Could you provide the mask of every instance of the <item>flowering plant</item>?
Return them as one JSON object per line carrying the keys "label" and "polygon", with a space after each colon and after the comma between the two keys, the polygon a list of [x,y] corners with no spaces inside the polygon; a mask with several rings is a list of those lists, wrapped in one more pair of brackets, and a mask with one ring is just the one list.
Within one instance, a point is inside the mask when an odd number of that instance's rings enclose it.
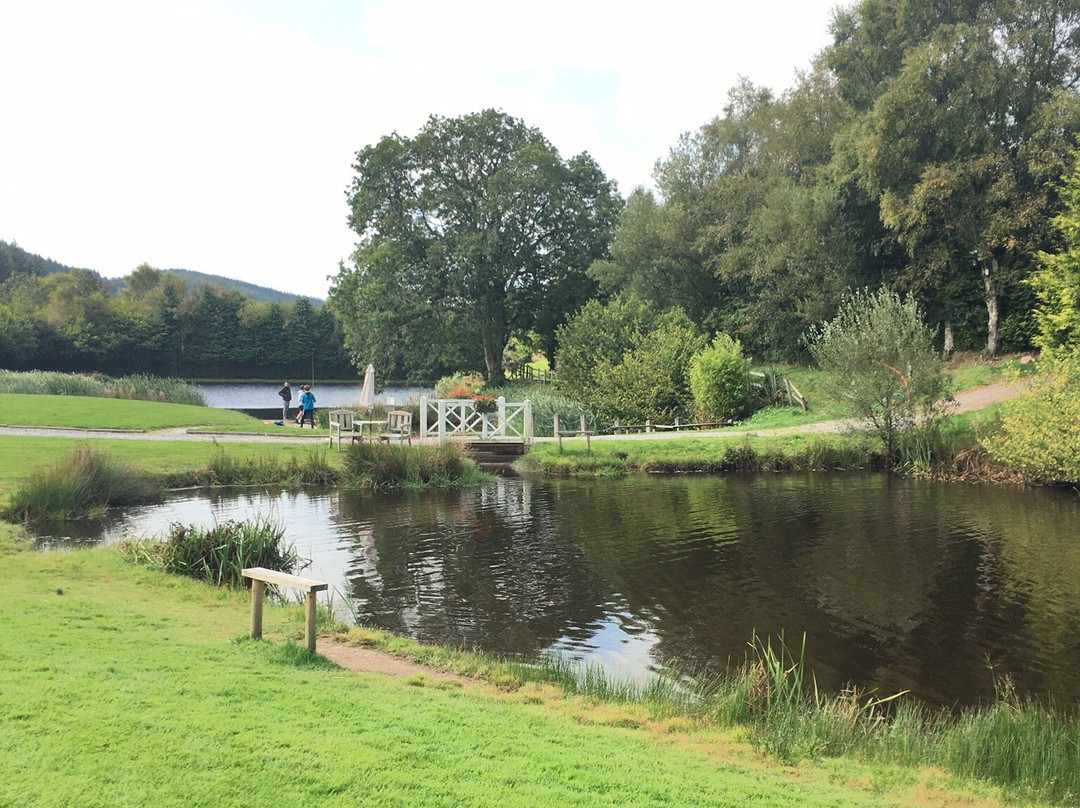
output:
{"label": "flowering plant", "polygon": [[474,404],[476,412],[485,413],[494,413],[497,409],[497,402],[494,396],[488,395],[479,395],[474,398]]}

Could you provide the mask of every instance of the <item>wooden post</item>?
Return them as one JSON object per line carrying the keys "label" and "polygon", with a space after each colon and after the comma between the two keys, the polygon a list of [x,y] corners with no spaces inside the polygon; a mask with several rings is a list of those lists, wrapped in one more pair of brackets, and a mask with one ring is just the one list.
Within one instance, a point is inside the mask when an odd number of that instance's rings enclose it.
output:
{"label": "wooden post", "polygon": [[675,431],[679,431],[680,429],[680,420],[677,416],[674,421],[674,425]]}
{"label": "wooden post", "polygon": [[621,434],[621,427],[620,420],[616,419],[613,426],[612,430],[613,434]]}
{"label": "wooden post", "polygon": [[560,428],[560,419],[558,413],[554,413],[553,427],[554,433],[557,439],[558,452],[562,453],[562,438]]}
{"label": "wooden post", "polygon": [[645,424],[647,433],[652,433],[653,431],[653,426],[651,420],[652,419],[647,419]]}
{"label": "wooden post", "polygon": [[588,430],[587,424],[587,420],[585,414],[580,415],[580,431],[584,433]]}
{"label": "wooden post", "polygon": [[253,639],[261,639],[262,635],[262,626],[263,606],[265,591],[265,585],[264,581],[253,579],[251,593],[250,636]]}
{"label": "wooden post", "polygon": [[314,653],[316,646],[316,626],[317,604],[316,600],[317,594],[315,591],[308,591],[306,601],[306,645],[309,653]]}

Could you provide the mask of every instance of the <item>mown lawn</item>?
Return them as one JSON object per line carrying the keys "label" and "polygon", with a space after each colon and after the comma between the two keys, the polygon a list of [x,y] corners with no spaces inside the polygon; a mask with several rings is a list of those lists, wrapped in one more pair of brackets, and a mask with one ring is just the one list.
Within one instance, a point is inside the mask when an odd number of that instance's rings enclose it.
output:
{"label": "mown lawn", "polygon": [[231,411],[191,405],[91,397],[20,394],[0,394],[0,423],[21,426],[52,426],[89,429],[96,428],[135,430],[149,430],[176,427],[213,426],[222,427],[240,427],[257,425],[267,429],[260,421],[244,414]]}
{"label": "mown lawn", "polygon": [[[553,709],[542,692],[525,699],[480,687],[436,686],[431,680],[354,674],[280,644],[236,639],[247,626],[246,595],[126,565],[110,550],[58,554],[18,553],[0,556],[7,606],[0,653],[0,806],[83,806],[493,806],[843,806],[896,804],[871,789],[830,782],[825,770],[784,771],[735,756],[697,734],[611,727],[590,722],[585,711]],[[267,637],[301,636],[301,609],[269,609],[266,620]],[[901,802],[919,804],[921,795],[910,792]]]}

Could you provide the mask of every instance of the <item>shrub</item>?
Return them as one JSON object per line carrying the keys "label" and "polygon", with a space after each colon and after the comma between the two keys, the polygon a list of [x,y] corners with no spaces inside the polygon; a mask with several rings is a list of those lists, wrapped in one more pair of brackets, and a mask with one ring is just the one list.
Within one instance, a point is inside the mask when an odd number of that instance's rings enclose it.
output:
{"label": "shrub", "polygon": [[343,462],[347,481],[356,486],[372,488],[387,488],[414,485],[452,485],[461,480],[466,469],[458,447],[449,444],[435,447],[425,446],[414,447],[377,443],[354,443],[344,453]]}
{"label": "shrub", "polygon": [[479,372],[471,372],[465,373],[459,372],[449,376],[441,378],[435,385],[434,394],[436,398],[447,399],[466,399],[473,398],[484,388],[485,380]]}
{"label": "shrub", "polygon": [[693,416],[693,398],[690,388],[689,371],[691,358],[706,346],[706,341],[681,310],[675,310],[660,317],[655,328],[635,340],[632,348],[625,352],[618,363],[602,362],[595,370],[597,409],[605,416],[631,423],[642,423],[647,420],[668,424],[676,418],[686,419]]}
{"label": "shrub", "polygon": [[984,439],[982,443],[994,460],[1010,468],[1046,482],[1080,483],[1080,349],[1069,352],[1061,352],[1042,363],[1046,372],[1037,384],[1010,403],[1001,415],[998,429]]}
{"label": "shrub", "polygon": [[725,334],[715,336],[711,345],[694,356],[690,363],[690,384],[697,416],[703,421],[736,420],[747,413],[749,402],[749,362],[743,357],[741,343]]}
{"label": "shrub", "polygon": [[896,293],[884,287],[875,292],[865,289],[854,292],[843,301],[835,318],[810,329],[805,339],[811,353],[826,375],[832,396],[848,403],[850,414],[866,423],[878,433],[890,458],[895,458],[898,434],[911,428],[920,421],[932,420],[942,413],[948,400],[946,375],[934,345],[935,335],[925,324],[917,305],[911,295],[903,299]]}
{"label": "shrub", "polygon": [[55,467],[37,472],[13,494],[4,516],[27,522],[55,519],[75,519],[102,516],[110,507],[131,505],[154,500],[161,496],[163,488],[147,474],[116,461],[107,455],[88,447],[79,447],[71,458]]}
{"label": "shrub", "polygon": [[219,585],[241,586],[246,584],[241,572],[245,568],[259,566],[290,573],[297,571],[301,563],[294,546],[285,544],[283,527],[265,518],[249,522],[228,521],[208,529],[173,523],[165,540],[126,541],[120,545],[121,552],[130,562],[150,564],[170,573],[184,575]]}

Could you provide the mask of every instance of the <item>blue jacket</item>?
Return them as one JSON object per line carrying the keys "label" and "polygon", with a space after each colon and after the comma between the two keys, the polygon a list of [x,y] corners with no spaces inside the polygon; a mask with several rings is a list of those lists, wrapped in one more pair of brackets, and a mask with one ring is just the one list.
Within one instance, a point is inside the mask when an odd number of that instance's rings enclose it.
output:
{"label": "blue jacket", "polygon": [[315,405],[316,400],[313,393],[305,391],[301,394],[299,402],[302,410],[313,410]]}

